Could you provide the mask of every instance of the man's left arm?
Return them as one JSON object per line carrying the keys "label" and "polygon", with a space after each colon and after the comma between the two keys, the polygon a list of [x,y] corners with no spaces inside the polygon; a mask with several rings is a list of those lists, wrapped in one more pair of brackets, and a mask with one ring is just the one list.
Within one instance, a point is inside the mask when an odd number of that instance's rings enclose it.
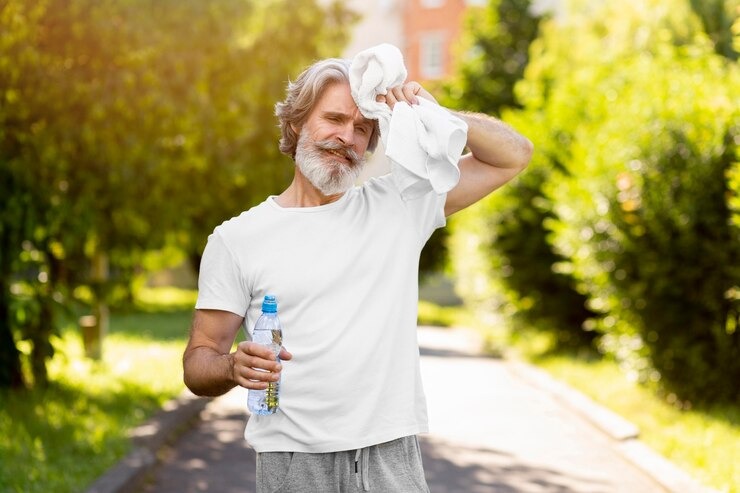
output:
{"label": "man's left arm", "polygon": [[448,216],[473,204],[511,180],[527,166],[533,153],[533,146],[530,140],[520,134],[504,122],[487,115],[452,111],[452,113],[465,121],[468,125],[467,146],[470,152],[461,157],[459,162],[460,176],[459,182],[447,195],[445,206],[445,215]]}
{"label": "man's left arm", "polygon": [[[533,151],[533,146],[530,140],[520,134],[504,122],[483,114],[460,112],[448,110],[465,121],[468,125],[467,146],[470,151],[459,160],[460,181],[447,195],[444,215],[448,216],[473,204],[511,180],[529,164]],[[377,101],[386,102],[392,110],[397,101],[404,101],[410,104],[417,104],[420,97],[437,103],[434,97],[417,82],[412,81],[389,89],[387,94],[378,96]]]}

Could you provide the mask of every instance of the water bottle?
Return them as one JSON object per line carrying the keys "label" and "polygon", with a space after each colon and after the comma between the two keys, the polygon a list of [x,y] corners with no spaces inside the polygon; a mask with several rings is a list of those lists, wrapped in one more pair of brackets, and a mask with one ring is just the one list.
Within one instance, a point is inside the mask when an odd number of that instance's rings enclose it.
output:
{"label": "water bottle", "polygon": [[[271,348],[276,356],[276,359],[279,363],[279,354],[282,344],[282,331],[280,322],[277,315],[277,304],[276,297],[272,295],[266,295],[262,304],[262,313],[255,325],[251,339],[254,342]],[[263,415],[273,414],[277,411],[279,403],[279,388],[280,384],[279,380],[275,382],[269,382],[267,390],[260,390],[250,389],[248,395],[248,409],[252,414]]]}

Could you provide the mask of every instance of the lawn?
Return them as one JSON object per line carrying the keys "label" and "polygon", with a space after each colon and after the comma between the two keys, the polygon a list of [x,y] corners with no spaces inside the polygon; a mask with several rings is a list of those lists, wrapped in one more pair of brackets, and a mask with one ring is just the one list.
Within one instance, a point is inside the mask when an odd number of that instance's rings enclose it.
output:
{"label": "lawn", "polygon": [[54,342],[56,354],[48,366],[52,383],[48,389],[0,393],[0,491],[32,493],[37,492],[82,492],[101,474],[130,451],[129,431],[145,421],[167,401],[183,391],[181,361],[192,311],[184,308],[182,302],[165,304],[161,302],[147,304],[143,310],[128,314],[112,314],[109,336],[105,339],[103,361],[97,362],[86,360],[78,330],[70,324]]}
{"label": "lawn", "polygon": [[[95,362],[85,359],[78,331],[70,325],[54,343],[57,353],[49,367],[53,383],[48,389],[0,393],[0,492],[83,492],[89,484],[126,454],[130,447],[128,432],[158,410],[163,403],[180,393],[183,389],[180,360],[192,314],[192,292],[158,290],[145,293],[146,302],[134,313],[112,315],[110,335],[105,340],[103,361]],[[561,356],[536,356],[530,352],[531,361],[636,424],[645,443],[711,487],[726,493],[740,493],[740,472],[736,458],[740,456],[740,409],[732,407],[682,410],[658,398],[648,390],[629,381],[614,363]],[[474,324],[469,315],[454,307],[441,307],[424,301],[420,306],[419,323],[445,325]]]}
{"label": "lawn", "polygon": [[561,356],[548,356],[535,360],[538,365],[556,378],[569,384],[638,426],[642,441],[704,484],[726,493],[740,493],[740,411],[737,407],[717,406],[706,409],[682,409],[656,397],[654,393],[643,386],[629,381],[615,363],[604,361],[589,361]]}

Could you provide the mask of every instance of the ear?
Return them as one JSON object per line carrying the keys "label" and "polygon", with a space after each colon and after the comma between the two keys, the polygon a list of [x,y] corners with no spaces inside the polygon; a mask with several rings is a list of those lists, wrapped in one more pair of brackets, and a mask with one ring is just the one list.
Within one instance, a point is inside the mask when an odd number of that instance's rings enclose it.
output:
{"label": "ear", "polygon": [[294,131],[296,135],[300,135],[301,127],[293,123],[290,123],[290,128]]}

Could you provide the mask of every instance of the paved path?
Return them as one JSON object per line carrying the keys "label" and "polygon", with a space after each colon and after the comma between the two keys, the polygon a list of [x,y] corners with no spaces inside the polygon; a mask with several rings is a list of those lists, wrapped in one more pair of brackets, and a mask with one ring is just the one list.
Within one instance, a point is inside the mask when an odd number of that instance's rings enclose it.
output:
{"label": "paved path", "polygon": [[[495,493],[564,492],[589,493],[655,493],[667,491],[623,457],[613,440],[549,394],[520,377],[508,362],[478,356],[474,339],[465,331],[423,328],[419,332],[422,357],[422,370],[428,399],[431,433],[420,438],[427,478],[432,493]],[[162,463],[141,493],[191,493],[207,491],[221,493],[249,493],[254,491],[254,453],[242,439],[245,420],[246,393],[241,388],[235,390],[209,403],[198,426],[187,432],[171,447],[162,453]]]}

